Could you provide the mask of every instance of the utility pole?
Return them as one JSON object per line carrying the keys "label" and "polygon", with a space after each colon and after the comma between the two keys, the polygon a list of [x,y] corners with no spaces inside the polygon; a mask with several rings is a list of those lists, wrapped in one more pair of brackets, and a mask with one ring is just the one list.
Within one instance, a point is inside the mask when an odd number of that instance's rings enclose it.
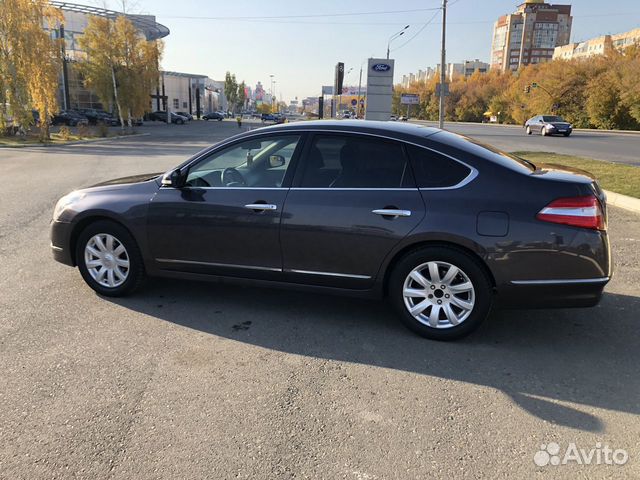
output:
{"label": "utility pole", "polygon": [[59,35],[61,39],[61,46],[62,68],[62,78],[63,82],[62,95],[63,100],[64,110],[70,109],[70,103],[69,86],[68,73],[66,53],[66,43],[64,29],[64,25],[60,23],[59,30]]}
{"label": "utility pole", "polygon": [[361,107],[360,109],[361,92],[362,74],[363,68],[363,64],[362,62],[360,69],[359,77],[358,92],[357,102],[358,102],[356,106],[356,118],[360,118],[360,113]]}
{"label": "utility pole", "polygon": [[440,87],[439,110],[439,128],[444,128],[445,104],[445,98],[446,90],[445,86],[446,80],[446,74],[445,70],[446,66],[446,51],[445,47],[446,37],[446,16],[447,0],[442,0],[442,41],[440,73]]}

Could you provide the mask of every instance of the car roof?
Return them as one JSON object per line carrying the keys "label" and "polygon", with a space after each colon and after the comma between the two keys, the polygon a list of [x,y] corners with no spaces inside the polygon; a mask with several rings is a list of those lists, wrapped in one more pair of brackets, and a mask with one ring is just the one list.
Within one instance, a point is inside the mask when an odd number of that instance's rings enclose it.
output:
{"label": "car roof", "polygon": [[316,130],[324,130],[336,132],[367,133],[394,136],[411,136],[423,138],[430,136],[441,131],[440,129],[428,126],[409,123],[400,123],[388,121],[352,120],[314,120],[310,121],[296,122],[264,127],[252,131],[268,132],[279,131]]}

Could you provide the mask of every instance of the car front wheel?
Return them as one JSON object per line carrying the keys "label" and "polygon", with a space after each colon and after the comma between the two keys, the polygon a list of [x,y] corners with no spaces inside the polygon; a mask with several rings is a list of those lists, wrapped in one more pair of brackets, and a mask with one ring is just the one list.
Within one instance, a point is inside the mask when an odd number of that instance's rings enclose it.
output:
{"label": "car front wheel", "polygon": [[403,257],[395,267],[390,279],[389,292],[392,302],[405,326],[420,335],[433,340],[453,340],[467,335],[477,328],[488,315],[492,305],[493,297],[491,282],[481,265],[469,255],[454,248],[444,247],[427,247],[412,251]]}
{"label": "car front wheel", "polygon": [[527,135],[531,135],[532,133],[531,129],[528,125],[526,128],[526,131]]}
{"label": "car front wheel", "polygon": [[99,294],[115,297],[129,294],[139,287],[145,278],[145,272],[141,254],[135,240],[127,230],[119,224],[109,221],[98,221],[88,226],[79,236],[76,248],[76,261],[83,278],[88,285]]}

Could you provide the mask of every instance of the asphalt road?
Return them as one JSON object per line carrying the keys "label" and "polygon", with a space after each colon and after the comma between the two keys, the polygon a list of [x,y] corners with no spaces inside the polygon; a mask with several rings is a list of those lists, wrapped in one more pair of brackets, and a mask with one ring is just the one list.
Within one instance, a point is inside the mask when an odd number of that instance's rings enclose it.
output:
{"label": "asphalt road", "polygon": [[[535,134],[527,136],[523,128],[510,126],[503,126],[484,124],[464,124],[447,122],[444,127],[450,131],[472,137],[482,142],[491,144],[506,151],[542,151],[581,156],[621,163],[640,166],[640,134],[624,134],[616,133],[575,131],[570,137],[559,136],[545,137]],[[436,122],[415,122],[431,125],[436,125]]]}
{"label": "asphalt road", "polygon": [[[617,209],[609,211],[616,274],[599,306],[593,309],[522,311],[495,311],[475,335],[454,344],[423,340],[404,329],[383,303],[308,294],[190,282],[152,280],[135,296],[123,299],[102,298],[85,286],[76,270],[53,262],[49,249],[48,226],[56,198],[73,189],[118,176],[167,169],[195,151],[238,130],[232,122],[204,124],[142,127],[150,136],[63,147],[0,150],[2,178],[0,214],[0,478],[9,480],[50,478],[129,479],[325,478],[329,479],[496,478],[637,478],[640,474],[640,360],[638,316],[640,309],[640,217]],[[566,465],[537,467],[532,460],[539,448],[556,441],[564,452],[571,441],[580,449],[624,449],[630,457],[626,465]]]}

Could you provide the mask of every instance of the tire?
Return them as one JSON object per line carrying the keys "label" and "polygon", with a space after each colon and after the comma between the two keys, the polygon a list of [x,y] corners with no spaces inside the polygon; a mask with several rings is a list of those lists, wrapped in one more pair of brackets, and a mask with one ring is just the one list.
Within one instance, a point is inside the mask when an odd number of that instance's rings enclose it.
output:
{"label": "tire", "polygon": [[175,122],[180,125],[184,124],[184,121],[181,119],[179,119]]}
{"label": "tire", "polygon": [[222,121],[224,119],[220,118],[219,117],[218,121]]}
{"label": "tire", "polygon": [[571,134],[570,132],[566,132],[563,134],[565,137],[569,137]]}
{"label": "tire", "polygon": [[541,128],[540,133],[541,136],[547,136],[547,133],[545,128],[543,128],[545,127]]}
{"label": "tire", "polygon": [[[84,280],[93,290],[102,295],[112,297],[125,296],[135,291],[143,282],[146,276],[143,261],[138,245],[130,233],[120,224],[106,220],[101,220],[91,224],[80,233],[76,247],[76,262]],[[100,272],[105,268],[104,262],[113,265],[111,276],[106,267],[106,273],[100,276]],[[94,239],[101,236],[102,243],[107,249],[101,249]],[[128,269],[116,262],[114,256],[122,262],[126,259],[128,263]],[[96,269],[87,264],[88,260],[100,264]],[[113,240],[112,249],[108,250],[109,242],[106,236],[111,236]],[[116,252],[111,257],[103,258],[103,253]],[[88,246],[100,255],[89,253]],[[124,253],[117,253],[120,246],[124,247]],[[106,285],[113,279],[114,286]]]}
{"label": "tire", "polygon": [[527,135],[531,135],[532,133],[531,129],[528,125],[526,128],[526,131]]}
{"label": "tire", "polygon": [[[392,272],[389,282],[389,295],[392,303],[404,325],[414,332],[429,339],[446,341],[460,338],[469,334],[483,322],[490,312],[493,301],[493,291],[491,281],[479,261],[463,251],[450,247],[434,247],[421,248],[410,252],[400,259]],[[433,276],[429,273],[432,265],[436,266],[440,278],[440,282],[432,282]],[[447,275],[452,267],[458,269],[452,280],[447,280]],[[422,274],[422,285],[414,279],[416,271]],[[405,286],[417,295],[404,297]],[[415,316],[408,311],[411,306],[418,308]],[[436,318],[429,318],[438,307]],[[450,290],[453,286],[458,288],[455,294]],[[471,288],[460,289],[469,283]]]}

